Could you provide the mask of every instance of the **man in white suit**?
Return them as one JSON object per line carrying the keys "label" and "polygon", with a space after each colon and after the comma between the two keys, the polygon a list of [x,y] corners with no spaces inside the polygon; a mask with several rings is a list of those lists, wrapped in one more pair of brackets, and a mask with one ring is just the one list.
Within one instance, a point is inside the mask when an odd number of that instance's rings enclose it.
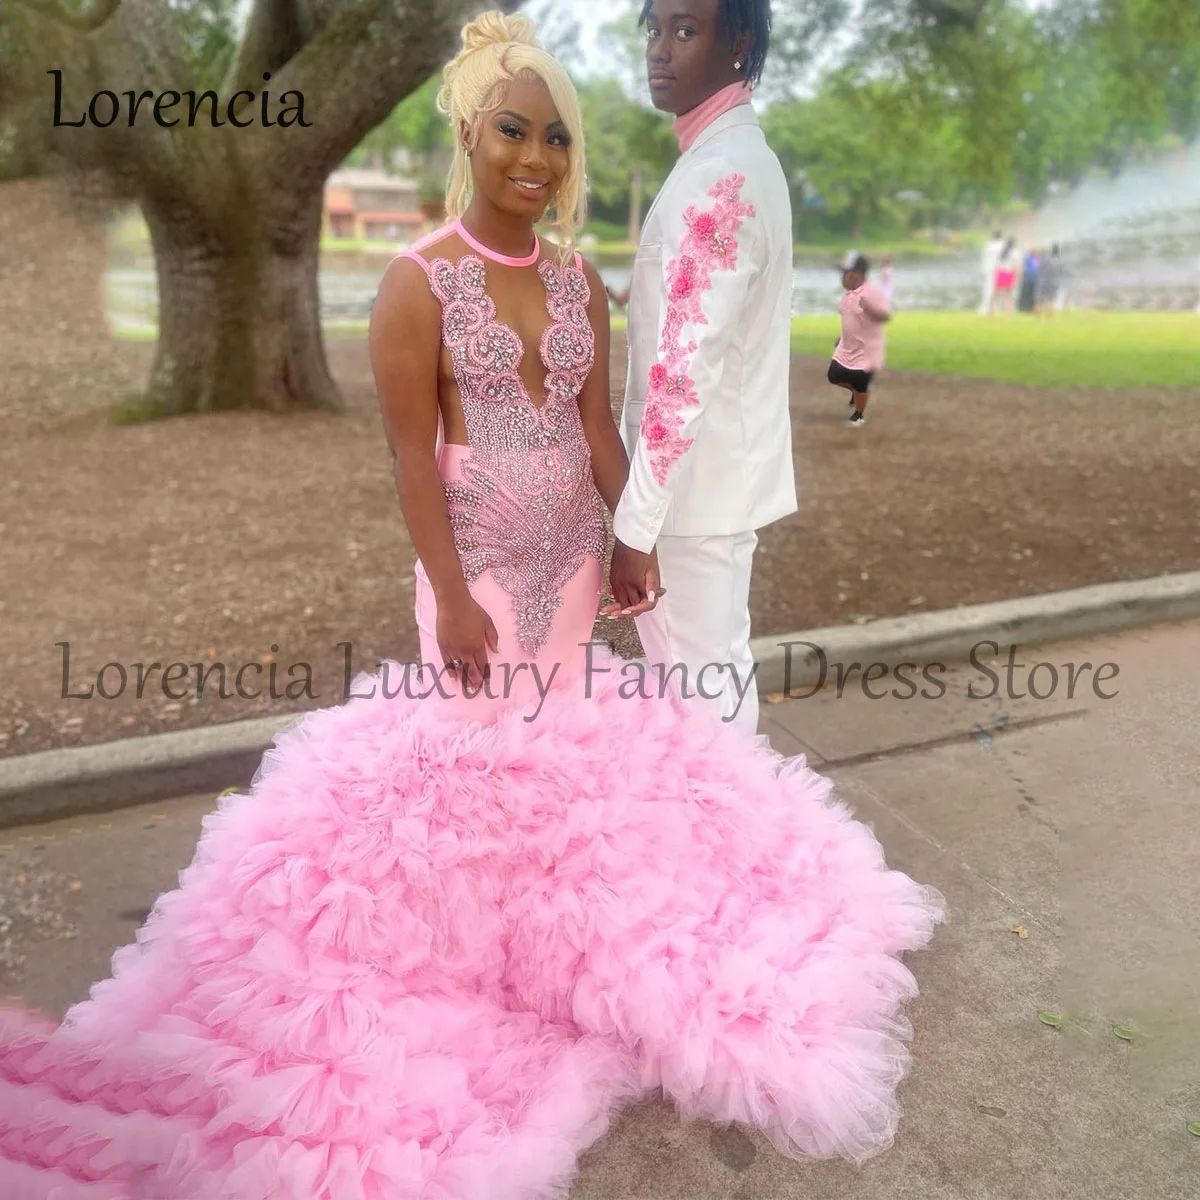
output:
{"label": "man in white suit", "polygon": [[670,672],[673,684],[716,704],[722,718],[753,734],[757,730],[758,706],[747,599],[758,529],[797,510],[789,410],[790,325],[793,276],[790,198],[784,173],[766,142],[749,99],[766,59],[770,26],[769,0],[647,0],[643,9],[650,90],[656,107],[674,114],[682,154],[646,218],[630,284],[629,369],[621,431],[631,458],[630,478],[614,517],[613,595],[622,610],[662,587],[658,606],[636,619],[648,661]]}

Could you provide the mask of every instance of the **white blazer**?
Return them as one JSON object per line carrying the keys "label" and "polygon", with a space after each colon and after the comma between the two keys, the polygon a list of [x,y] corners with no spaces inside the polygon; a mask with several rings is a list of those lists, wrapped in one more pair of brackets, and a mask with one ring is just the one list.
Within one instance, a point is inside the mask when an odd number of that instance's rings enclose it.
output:
{"label": "white blazer", "polygon": [[707,126],[677,162],[647,216],[633,268],[629,304],[628,373],[621,433],[631,460],[630,478],[614,516],[614,535],[625,544],[648,553],[661,534],[680,536],[726,535],[754,530],[797,510],[789,409],[790,328],[793,269],[790,195],[782,168],[767,144],[752,105],[741,104]]}

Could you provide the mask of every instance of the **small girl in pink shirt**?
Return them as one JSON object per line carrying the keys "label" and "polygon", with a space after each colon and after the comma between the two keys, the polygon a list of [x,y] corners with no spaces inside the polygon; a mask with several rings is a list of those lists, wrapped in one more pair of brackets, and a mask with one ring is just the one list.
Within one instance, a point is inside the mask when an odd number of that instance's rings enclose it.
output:
{"label": "small girl in pink shirt", "polygon": [[860,254],[850,252],[843,265],[843,285],[846,291],[839,304],[842,331],[828,373],[828,381],[851,392],[851,408],[850,423],[857,428],[865,424],[865,412],[871,380],[884,363],[884,324],[892,318],[887,294],[875,284],[866,282],[870,263]]}

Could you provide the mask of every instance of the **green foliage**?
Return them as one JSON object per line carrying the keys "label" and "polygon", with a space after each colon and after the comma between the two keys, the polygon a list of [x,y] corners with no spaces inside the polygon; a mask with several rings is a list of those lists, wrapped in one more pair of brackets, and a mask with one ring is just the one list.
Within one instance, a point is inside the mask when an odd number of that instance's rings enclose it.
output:
{"label": "green foliage", "polygon": [[920,92],[907,87],[900,78],[881,78],[860,82],[847,71],[828,80],[815,98],[772,107],[764,117],[764,129],[792,184],[798,238],[812,237],[815,212],[836,216],[850,235],[857,237],[867,228],[908,228],[952,222],[959,214],[963,193],[959,170],[964,134],[960,119],[952,112],[940,113],[928,106]]}
{"label": "green foliage", "polygon": [[[39,172],[46,165],[48,66],[54,66],[69,76],[87,68],[87,35],[80,35],[32,8],[6,0],[0,4],[0,180]],[[193,85],[199,90],[218,87],[234,59],[237,46],[235,15],[238,0],[163,0],[174,29],[179,35],[185,75],[177,75],[171,82],[182,91]]]}
{"label": "green foliage", "polygon": [[[757,104],[792,185],[798,240],[812,242],[872,236],[894,240],[919,229],[966,224],[982,210],[999,210],[1017,200],[1038,204],[1056,184],[1075,184],[1093,167],[1118,169],[1129,157],[1162,145],[1164,138],[1200,134],[1200,5],[1194,0],[1059,0],[1035,6],[1020,0],[775,0],[772,55]],[[581,83],[593,212],[615,226],[626,223],[638,184],[647,200],[669,172],[677,151],[668,120],[650,108],[645,83],[645,37],[636,24],[639,0],[623,0],[607,9],[598,40],[608,77]],[[418,160],[430,189],[439,188],[450,131],[433,104],[436,78],[402,104],[362,144],[353,161],[402,149]],[[551,0],[534,0],[529,7],[555,50],[570,64],[579,62],[579,22]],[[180,0],[198,11],[226,0]]]}
{"label": "green foliage", "polygon": [[1200,6],[1193,0],[1091,0],[1092,26],[1087,32],[1103,61],[1117,119],[1134,138],[1150,139],[1170,131],[1189,138],[1200,132]]}
{"label": "green foliage", "polygon": [[437,177],[436,165],[440,155],[453,148],[453,133],[447,116],[437,108],[437,96],[443,82],[440,74],[433,76],[396,106],[386,120],[374,129],[356,149],[350,160],[353,166],[377,156],[388,160],[398,151],[406,152],[418,164],[423,186],[440,191],[441,182]]}
{"label": "green foliage", "polygon": [[582,83],[579,90],[583,123],[587,139],[588,178],[591,203],[598,213],[616,221],[627,214],[635,172],[640,172],[644,195],[653,195],[665,180],[678,154],[677,144],[669,124],[661,115],[632,100],[615,79]]}
{"label": "green foliage", "polygon": [[237,39],[235,22],[236,0],[166,0],[165,5],[170,11],[184,43],[184,56],[200,88],[216,88],[221,82],[233,61],[237,46]]}
{"label": "green foliage", "polygon": [[782,3],[773,4],[771,49],[759,94],[772,103],[796,97],[810,79],[815,65],[829,49],[831,40],[851,15],[852,7],[848,0],[792,0]]}

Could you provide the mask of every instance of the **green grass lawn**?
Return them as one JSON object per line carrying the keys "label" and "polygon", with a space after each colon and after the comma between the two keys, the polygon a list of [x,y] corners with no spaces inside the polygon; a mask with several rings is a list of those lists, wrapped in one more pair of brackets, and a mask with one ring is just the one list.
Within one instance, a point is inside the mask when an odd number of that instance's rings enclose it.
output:
{"label": "green grass lawn", "polygon": [[[1026,314],[989,318],[967,313],[900,312],[888,326],[887,365],[893,368],[1049,387],[1103,387],[1168,386],[1200,388],[1200,315],[1189,313],[1067,312],[1043,320]],[[830,358],[839,329],[837,316],[814,316],[793,319],[792,351],[820,358]]]}
{"label": "green grass lawn", "polygon": [[[888,331],[888,367],[1048,387],[1113,387],[1166,386],[1200,388],[1200,315],[1189,313],[1065,313],[1046,320],[1025,316],[986,319],[968,313],[900,313]],[[833,316],[792,318],[792,352],[824,359],[831,356],[839,321]],[[326,323],[326,337],[364,337],[369,323],[364,319]],[[119,330],[117,336],[127,340],[154,340],[154,329]],[[625,331],[627,320],[625,312],[612,315],[613,332]]]}

